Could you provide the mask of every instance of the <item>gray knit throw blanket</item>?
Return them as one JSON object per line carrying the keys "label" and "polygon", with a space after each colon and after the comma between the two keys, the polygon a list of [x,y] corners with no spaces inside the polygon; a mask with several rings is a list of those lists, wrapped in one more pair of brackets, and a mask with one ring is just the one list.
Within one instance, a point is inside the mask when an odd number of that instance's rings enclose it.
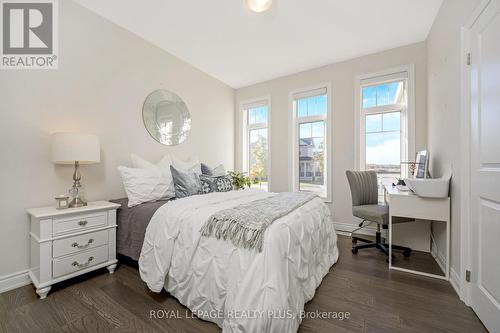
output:
{"label": "gray knit throw blanket", "polygon": [[260,253],[262,250],[265,229],[276,220],[288,214],[316,197],[316,195],[307,193],[290,193],[280,193],[274,196],[242,204],[232,208],[222,210],[212,215],[208,221],[203,226],[200,231],[202,236],[209,237],[211,236],[220,239],[229,240],[236,246],[242,248],[255,249]]}

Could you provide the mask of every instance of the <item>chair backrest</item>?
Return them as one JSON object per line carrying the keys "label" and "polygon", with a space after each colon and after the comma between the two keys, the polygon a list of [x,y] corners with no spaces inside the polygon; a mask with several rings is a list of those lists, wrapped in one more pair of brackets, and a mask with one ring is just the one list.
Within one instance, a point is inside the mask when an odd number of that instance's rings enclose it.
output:
{"label": "chair backrest", "polygon": [[356,206],[374,204],[378,204],[378,194],[377,175],[375,171],[355,171],[347,170],[346,174],[350,187],[352,199],[352,205]]}

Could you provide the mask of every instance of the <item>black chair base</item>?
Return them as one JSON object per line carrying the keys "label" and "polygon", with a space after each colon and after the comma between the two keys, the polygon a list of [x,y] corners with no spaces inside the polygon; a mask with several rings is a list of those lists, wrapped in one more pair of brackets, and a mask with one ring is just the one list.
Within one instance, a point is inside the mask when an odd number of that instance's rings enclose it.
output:
{"label": "black chair base", "polygon": [[[386,243],[382,243],[381,233],[377,231],[376,234],[376,238],[375,242],[365,239],[358,237],[353,236],[352,239],[353,244],[352,249],[352,254],[357,254],[358,250],[362,249],[371,248],[376,248],[383,252],[387,257],[389,254],[389,245]],[[412,249],[410,248],[397,245],[392,245],[392,250],[396,250],[403,251],[403,255],[406,257],[410,257]],[[357,245],[358,241],[365,243],[363,244]],[[394,254],[393,257],[394,260]]]}

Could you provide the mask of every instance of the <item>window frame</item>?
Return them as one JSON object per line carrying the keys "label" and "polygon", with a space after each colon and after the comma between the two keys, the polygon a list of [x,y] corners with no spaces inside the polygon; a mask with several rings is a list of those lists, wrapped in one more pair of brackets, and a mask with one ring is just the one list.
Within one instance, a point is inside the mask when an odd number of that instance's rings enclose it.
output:
{"label": "window frame", "polygon": [[[332,203],[332,156],[333,148],[332,143],[333,139],[332,116],[332,84],[329,82],[301,88],[289,92],[289,139],[291,143],[289,146],[289,190],[295,192],[299,191],[300,164],[299,157],[299,124],[319,121],[325,121],[325,171],[324,180],[326,188],[326,196],[322,198],[324,202]],[[321,89],[326,89],[326,100],[327,111],[326,115],[302,117],[298,118],[295,95],[311,93]]]}
{"label": "window frame", "polygon": [[[242,154],[242,171],[249,174],[250,149],[248,144],[250,132],[251,130],[267,128],[267,151],[268,155],[267,168],[268,184],[267,191],[271,192],[272,185],[271,176],[271,104],[271,96],[264,96],[245,100],[240,102],[240,109],[242,116],[242,147],[243,145]],[[248,124],[248,109],[264,105],[267,106],[267,123]]]}
{"label": "window frame", "polygon": [[[365,125],[366,115],[396,112],[401,111],[401,160],[410,160],[414,156],[416,151],[415,134],[415,72],[414,65],[410,64],[373,73],[358,76],[355,81],[355,143],[356,151],[355,158],[356,167],[360,170],[366,170],[366,127]],[[391,82],[400,81],[405,79],[406,85],[406,105],[402,104],[396,104],[372,107],[364,109],[362,106],[363,101],[362,90],[365,87]],[[406,163],[401,165],[403,178],[408,174],[408,169]]]}

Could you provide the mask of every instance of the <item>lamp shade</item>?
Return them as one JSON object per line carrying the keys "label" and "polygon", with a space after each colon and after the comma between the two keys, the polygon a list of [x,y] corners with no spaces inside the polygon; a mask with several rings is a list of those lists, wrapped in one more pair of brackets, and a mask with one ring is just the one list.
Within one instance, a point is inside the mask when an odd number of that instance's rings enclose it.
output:
{"label": "lamp shade", "polygon": [[51,158],[53,163],[58,164],[72,164],[77,161],[81,164],[91,164],[100,162],[100,146],[99,139],[96,135],[80,133],[61,132],[52,134],[51,139]]}

